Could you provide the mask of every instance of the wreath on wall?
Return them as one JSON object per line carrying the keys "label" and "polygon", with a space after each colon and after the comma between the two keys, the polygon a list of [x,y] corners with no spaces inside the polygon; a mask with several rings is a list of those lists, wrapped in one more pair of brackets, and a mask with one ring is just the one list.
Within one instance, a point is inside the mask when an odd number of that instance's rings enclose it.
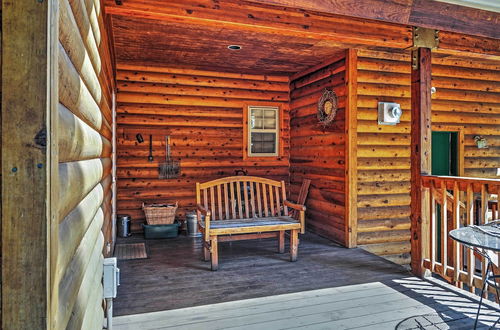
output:
{"label": "wreath on wall", "polygon": [[318,107],[317,116],[318,120],[322,125],[327,126],[333,122],[336,116],[338,103],[337,102],[337,97],[334,91],[325,89],[323,93],[318,102]]}

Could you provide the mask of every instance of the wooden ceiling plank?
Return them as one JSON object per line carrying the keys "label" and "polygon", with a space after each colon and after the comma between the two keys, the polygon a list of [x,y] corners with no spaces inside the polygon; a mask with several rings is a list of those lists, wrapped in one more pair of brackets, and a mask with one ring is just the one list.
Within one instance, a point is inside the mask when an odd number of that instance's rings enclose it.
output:
{"label": "wooden ceiling plank", "polygon": [[379,22],[375,22],[338,16],[324,16],[313,13],[292,10],[272,9],[249,5],[242,1],[225,1],[211,6],[200,4],[201,0],[182,1],[178,0],[171,1],[168,6],[158,2],[129,0],[121,5],[117,5],[112,1],[108,1],[106,9],[108,14],[130,17],[134,17],[181,23],[221,27],[239,30],[284,35],[291,37],[310,38],[351,45],[388,47],[395,48],[405,48],[411,46],[411,30],[407,27]]}
{"label": "wooden ceiling plank", "polygon": [[[114,0],[106,0],[106,12],[112,16],[118,65],[131,64],[145,68],[149,66],[183,68],[187,70],[204,70],[228,72],[242,72],[249,79],[256,75],[266,76],[281,75],[283,80],[294,73],[306,70],[346,48],[369,49],[391,53],[407,51],[412,45],[411,26],[407,23],[414,19],[417,25],[428,26],[439,23],[435,15],[429,24],[421,20],[426,9],[424,0],[368,0],[372,7],[363,2],[363,8],[358,5],[348,6],[353,0],[327,0],[313,2],[302,0],[170,0],[167,5],[159,0],[125,0],[122,5],[116,5]],[[440,47],[435,51],[436,55],[469,58],[479,61],[500,60],[500,39],[487,38],[444,31],[440,31]],[[227,51],[227,45],[234,42],[243,46],[242,51],[233,52]],[[365,10],[370,19],[341,16],[337,14],[354,15]],[[488,12],[470,14],[480,21],[490,17]],[[469,14],[462,14],[463,21],[467,21]],[[494,20],[492,24],[496,29],[498,20]],[[382,22],[387,19],[395,23]],[[436,12],[443,12],[440,6]],[[471,28],[473,24],[463,24]]]}
{"label": "wooden ceiling plank", "polygon": [[345,50],[344,52],[340,52],[322,62],[303,71],[299,72],[295,74],[290,77],[290,81],[294,81],[323,68],[344,58],[345,56]]}
{"label": "wooden ceiling plank", "polygon": [[[219,69],[251,74],[288,75],[309,67],[339,51],[344,48],[335,48],[332,43],[319,40],[300,38],[291,38],[275,34],[257,33],[249,32],[243,33],[239,30],[232,30],[221,28],[154,21],[135,18],[114,17],[115,45],[118,63],[139,64],[146,66],[169,66],[214,71]],[[228,45],[233,43],[241,45],[243,49],[235,52],[227,49]]]}

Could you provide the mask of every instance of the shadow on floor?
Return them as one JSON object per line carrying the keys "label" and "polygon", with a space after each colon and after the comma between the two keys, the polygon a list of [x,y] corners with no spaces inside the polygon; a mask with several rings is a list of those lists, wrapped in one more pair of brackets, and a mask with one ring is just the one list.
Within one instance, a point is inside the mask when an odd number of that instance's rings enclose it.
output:
{"label": "shadow on floor", "polygon": [[[478,306],[478,302],[475,296],[472,298],[457,288],[451,290],[451,286],[445,284],[439,285],[439,280],[433,280],[432,283],[415,278],[408,278],[404,279],[396,279],[391,282],[395,283],[392,288],[401,292],[410,298],[423,304],[432,309],[431,313],[417,313],[413,316],[408,317],[402,320],[396,325],[395,329],[399,330],[416,329],[473,329]],[[480,329],[491,329],[500,316],[500,311],[484,305],[481,311],[477,328]],[[494,329],[500,329],[500,325],[496,324]]]}

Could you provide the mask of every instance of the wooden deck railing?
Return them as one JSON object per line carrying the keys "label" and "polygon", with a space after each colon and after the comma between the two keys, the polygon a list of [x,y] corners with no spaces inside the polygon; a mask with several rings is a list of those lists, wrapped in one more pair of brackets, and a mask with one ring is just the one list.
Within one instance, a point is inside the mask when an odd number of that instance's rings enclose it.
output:
{"label": "wooden deck railing", "polygon": [[449,232],[454,229],[474,224],[479,225],[499,218],[498,194],[500,190],[500,180],[441,176],[422,176],[422,186],[429,190],[430,199],[428,211],[428,224],[422,224],[423,238],[423,267],[434,273],[438,274],[451,283],[461,287],[465,284],[471,292],[476,292],[475,288],[481,288],[486,271],[486,267],[483,257],[474,253],[449,237]]}

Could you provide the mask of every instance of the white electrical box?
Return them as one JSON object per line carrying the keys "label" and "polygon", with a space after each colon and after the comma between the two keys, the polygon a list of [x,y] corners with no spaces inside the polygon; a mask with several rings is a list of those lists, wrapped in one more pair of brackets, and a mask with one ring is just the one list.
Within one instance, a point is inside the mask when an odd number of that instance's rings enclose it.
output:
{"label": "white electrical box", "polygon": [[116,298],[117,294],[117,288],[120,284],[120,271],[117,265],[117,259],[114,257],[110,258],[104,258],[103,277],[103,298]]}
{"label": "white electrical box", "polygon": [[402,114],[402,110],[400,104],[396,103],[384,102],[378,102],[378,125],[395,125],[400,123],[400,119]]}

